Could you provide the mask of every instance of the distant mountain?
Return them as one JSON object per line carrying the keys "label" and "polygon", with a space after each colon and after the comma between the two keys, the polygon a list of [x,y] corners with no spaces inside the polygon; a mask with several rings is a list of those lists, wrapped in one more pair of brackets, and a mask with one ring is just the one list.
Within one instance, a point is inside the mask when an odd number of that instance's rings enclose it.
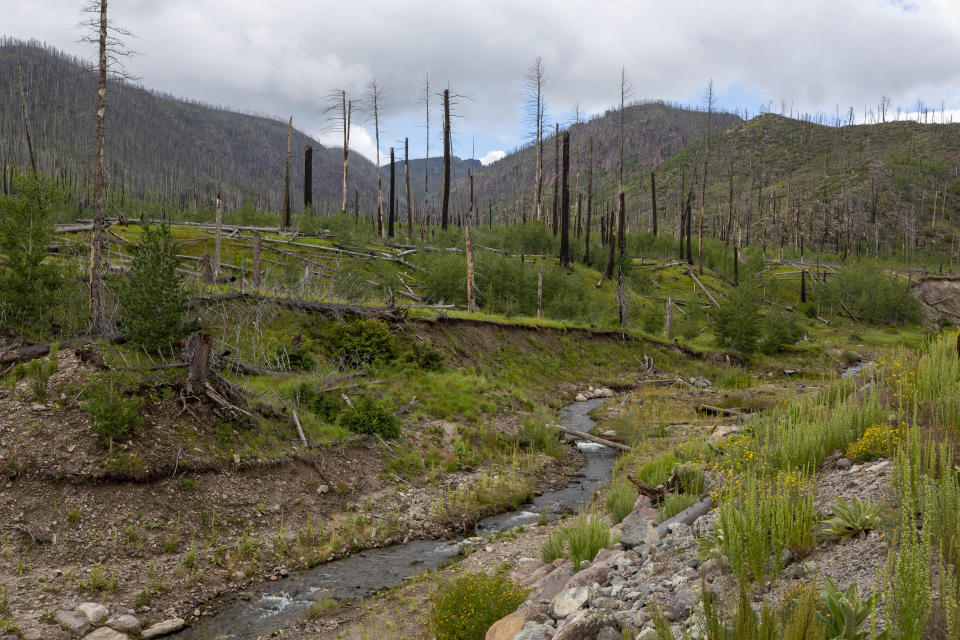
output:
{"label": "distant mountain", "polygon": [[[645,172],[705,135],[707,130],[707,113],[670,105],[662,102],[650,102],[626,106],[624,112],[624,170],[626,177]],[[589,140],[593,138],[596,201],[610,196],[605,181],[610,172],[616,173],[619,165],[620,125],[620,109],[613,109],[586,122],[570,125],[571,143],[571,180],[574,184],[571,197],[575,200],[577,187],[586,196]],[[536,146],[529,145],[484,168],[478,181],[479,198],[483,207],[492,204],[497,215],[509,220],[519,219],[521,206],[526,208],[528,219],[532,215],[535,180]],[[544,216],[550,215],[553,198],[553,180],[555,175],[556,137],[551,135],[544,142],[544,181],[543,190]],[[719,131],[741,123],[740,116],[726,113],[712,113],[712,131]]]}
{"label": "distant mountain", "polygon": [[[271,118],[241,113],[164,95],[117,80],[108,81],[105,160],[108,188],[138,197],[163,198],[174,205],[185,207],[195,198],[206,204],[212,201],[220,181],[227,206],[251,205],[278,212],[282,201],[288,123]],[[84,62],[38,43],[0,40],[0,165],[8,161],[25,168],[29,161],[23,126],[17,80],[17,60],[21,61],[33,140],[40,168],[84,189],[92,183],[92,158],[94,151],[96,77]],[[313,196],[316,210],[338,210],[341,204],[342,150],[325,147],[296,129],[292,135],[291,200],[294,213],[303,209],[303,155],[306,144],[313,146]],[[357,153],[351,153],[349,172],[349,209],[353,210],[353,190],[360,190],[361,207],[371,206],[376,196],[375,165]]]}

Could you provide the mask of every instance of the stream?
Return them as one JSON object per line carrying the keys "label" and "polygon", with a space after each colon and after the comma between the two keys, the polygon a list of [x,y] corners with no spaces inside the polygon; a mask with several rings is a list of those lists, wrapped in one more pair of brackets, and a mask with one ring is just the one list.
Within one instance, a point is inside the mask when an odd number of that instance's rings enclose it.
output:
{"label": "stream", "polygon": [[[445,540],[420,540],[360,552],[340,560],[332,561],[273,582],[265,582],[236,597],[226,609],[171,637],[180,640],[250,640],[304,617],[315,602],[327,600],[355,600],[392,587],[425,570],[435,568],[459,556],[461,539]],[[609,481],[617,453],[608,447],[590,442],[576,441],[577,446],[584,453],[585,463],[578,474],[560,490],[542,494],[516,511],[506,512],[483,519],[476,526],[477,535],[487,535],[523,524],[537,523],[544,512],[548,520],[556,520],[564,514],[574,512],[589,501],[594,492]],[[569,429],[587,433],[596,423],[587,414],[608,399],[598,398],[572,404],[559,411],[560,423]]]}

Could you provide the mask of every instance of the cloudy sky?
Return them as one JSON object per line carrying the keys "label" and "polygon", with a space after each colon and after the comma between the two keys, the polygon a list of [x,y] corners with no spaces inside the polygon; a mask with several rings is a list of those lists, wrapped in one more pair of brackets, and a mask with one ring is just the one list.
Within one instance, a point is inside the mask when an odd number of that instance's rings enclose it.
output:
{"label": "cloudy sky", "polygon": [[[885,95],[891,97],[891,111],[915,112],[920,104],[960,116],[960,3],[955,0],[628,0],[351,0],[110,0],[111,17],[136,35],[131,46],[139,52],[126,66],[147,87],[209,103],[285,118],[291,114],[297,127],[336,145],[337,135],[325,132],[325,99],[333,89],[345,88],[350,98],[361,100],[374,73],[380,82],[384,99],[380,146],[383,153],[410,137],[412,158],[424,155],[423,80],[429,72],[432,94],[447,86],[458,95],[455,154],[469,158],[473,142],[477,158],[494,159],[529,139],[523,116],[525,70],[540,55],[547,69],[548,119],[568,122],[576,104],[589,116],[617,103],[619,72],[624,67],[633,85],[635,99],[661,99],[701,105],[704,87],[712,77],[721,107],[755,114],[761,108],[777,111],[844,113],[852,106],[860,120]],[[80,56],[93,58],[92,46],[79,43],[82,0],[0,0],[0,35],[39,40]],[[369,157],[375,156],[372,123],[358,117],[351,145]],[[440,109],[431,115],[431,156],[440,150]]]}

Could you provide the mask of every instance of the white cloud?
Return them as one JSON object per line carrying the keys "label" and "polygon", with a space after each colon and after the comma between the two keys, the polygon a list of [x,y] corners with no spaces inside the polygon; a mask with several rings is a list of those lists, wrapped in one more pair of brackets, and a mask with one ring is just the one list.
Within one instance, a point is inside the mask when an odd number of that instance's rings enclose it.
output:
{"label": "white cloud", "polygon": [[482,165],[486,166],[495,162],[505,157],[506,153],[501,150],[494,150],[489,152],[485,155],[479,159]]}
{"label": "white cloud", "polygon": [[[377,148],[374,137],[364,126],[350,125],[350,152],[361,154],[375,164],[377,159],[376,152]],[[343,148],[342,128],[338,131],[327,130],[315,136],[316,140],[325,146]],[[389,163],[389,150],[380,149],[380,155],[381,165]]]}

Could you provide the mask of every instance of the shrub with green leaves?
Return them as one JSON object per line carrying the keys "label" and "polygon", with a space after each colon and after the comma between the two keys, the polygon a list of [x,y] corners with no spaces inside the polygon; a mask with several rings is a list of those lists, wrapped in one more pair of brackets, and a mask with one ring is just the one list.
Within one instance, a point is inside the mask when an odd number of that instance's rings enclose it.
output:
{"label": "shrub with green leaves", "polygon": [[377,435],[389,439],[394,439],[400,437],[400,420],[380,402],[368,396],[363,396],[355,404],[342,412],[339,417],[339,425],[356,433]]}
{"label": "shrub with green leaves", "polygon": [[42,402],[46,402],[47,398],[47,392],[50,378],[57,370],[58,366],[57,357],[59,346],[57,343],[52,343],[50,349],[49,354],[47,358],[35,360],[28,363],[24,366],[24,372],[30,381],[30,387],[37,401]]}
{"label": "shrub with green leaves", "polygon": [[[683,339],[688,341],[694,339],[699,333],[705,318],[705,312],[703,307],[703,303],[699,294],[695,294],[689,298],[684,308],[685,315],[682,315],[679,323],[677,323],[676,333]],[[675,318],[680,314],[675,313]]]}
{"label": "shrub with green leaves", "polygon": [[81,405],[91,419],[94,431],[108,440],[110,449],[112,452],[113,439],[128,434],[143,423],[139,412],[143,402],[140,396],[126,396],[113,376],[102,376],[94,379],[84,394],[86,399]]}
{"label": "shrub with green leaves", "polygon": [[833,515],[825,521],[826,528],[822,531],[824,536],[832,539],[843,540],[858,536],[865,537],[868,532],[879,526],[877,510],[869,500],[863,501],[856,497],[851,498],[850,503],[838,496],[832,509]]}
{"label": "shrub with green leaves", "polygon": [[744,355],[749,355],[755,351],[761,334],[761,322],[760,309],[761,301],[757,283],[749,278],[733,289],[722,300],[720,307],[714,314],[714,329],[718,345]]}
{"label": "shrub with green leaves", "polygon": [[372,364],[392,361],[397,356],[397,347],[395,339],[386,323],[375,319],[358,319],[350,322],[332,325],[328,331],[329,348],[333,356],[338,359],[341,369],[360,368]]}
{"label": "shrub with green leaves", "polygon": [[773,353],[788,345],[792,345],[800,339],[802,332],[794,317],[784,312],[776,312],[765,315],[763,323],[763,338],[760,348],[764,353]]}
{"label": "shrub with green leaves", "polygon": [[432,598],[430,617],[430,628],[438,640],[483,640],[489,627],[499,619],[515,611],[526,598],[527,590],[502,576],[481,574],[467,574],[441,585]]}
{"label": "shrub with green leaves", "polygon": [[885,639],[888,635],[886,631],[876,635],[871,635],[870,631],[863,629],[865,621],[875,612],[880,593],[875,593],[865,599],[859,598],[857,584],[852,582],[846,591],[840,591],[828,576],[823,584],[819,599],[820,606],[817,611],[817,618],[826,630],[826,637],[839,640],[848,640]]}
{"label": "shrub with green leaves", "polygon": [[862,321],[875,325],[900,324],[918,324],[922,319],[922,311],[919,303],[909,292],[905,283],[886,273],[877,264],[870,262],[865,262],[840,270],[825,283],[818,283],[815,290],[816,295],[821,304],[838,312],[845,311],[844,305]]}
{"label": "shrub with green leaves", "polygon": [[533,417],[525,419],[518,432],[517,439],[518,444],[532,451],[541,452],[557,459],[564,454],[565,449],[558,432],[547,424],[546,419]]}
{"label": "shrub with green leaves", "polygon": [[130,341],[140,345],[149,351],[171,351],[174,345],[191,330],[184,321],[187,305],[187,296],[182,276],[177,270],[179,266],[179,250],[168,225],[162,225],[157,227],[147,227],[134,249],[130,276],[121,283],[119,294],[119,326]]}

